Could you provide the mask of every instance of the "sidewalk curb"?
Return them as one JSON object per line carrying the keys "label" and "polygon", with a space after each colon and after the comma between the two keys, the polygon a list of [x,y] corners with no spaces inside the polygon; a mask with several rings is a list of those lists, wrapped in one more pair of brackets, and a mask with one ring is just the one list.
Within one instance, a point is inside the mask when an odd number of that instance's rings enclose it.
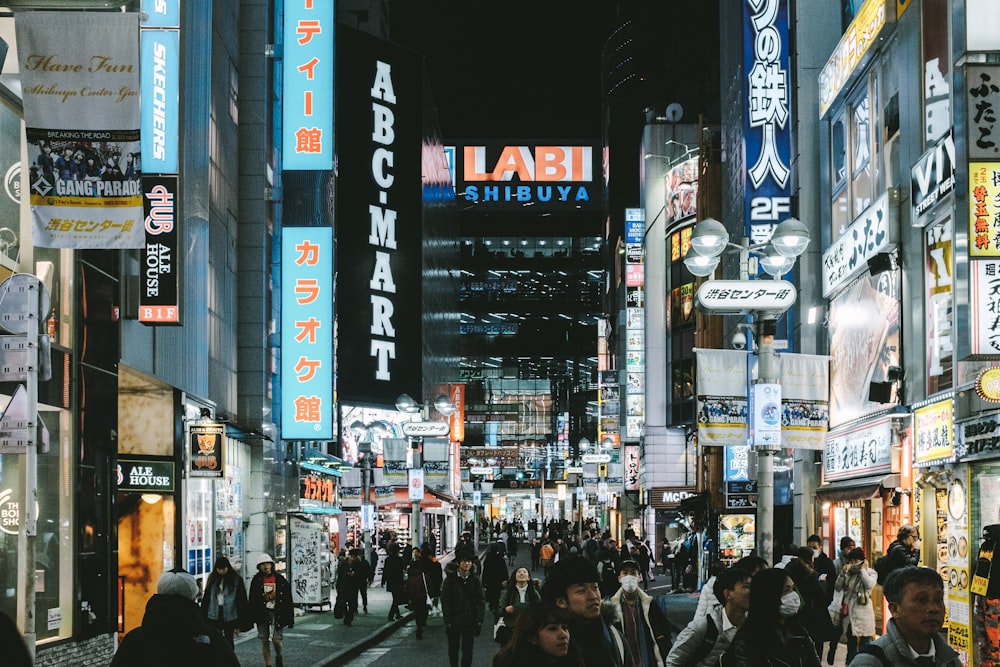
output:
{"label": "sidewalk curb", "polygon": [[407,623],[413,618],[413,612],[406,612],[401,619],[386,623],[358,641],[334,653],[323,660],[316,663],[311,667],[334,667],[350,660],[377,644]]}

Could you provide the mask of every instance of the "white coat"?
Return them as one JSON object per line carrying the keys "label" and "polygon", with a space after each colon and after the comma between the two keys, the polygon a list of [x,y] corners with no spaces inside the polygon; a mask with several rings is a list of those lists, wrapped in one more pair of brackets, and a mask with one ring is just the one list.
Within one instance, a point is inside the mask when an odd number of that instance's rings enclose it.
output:
{"label": "white coat", "polygon": [[[850,624],[850,634],[857,637],[873,636],[876,632],[874,607],[871,598],[871,593],[877,583],[877,572],[868,566],[866,561],[860,568],[849,575],[845,575],[843,569],[839,574],[835,584],[835,590],[842,591],[848,606],[848,615],[842,621]],[[865,602],[861,602],[862,592]]]}

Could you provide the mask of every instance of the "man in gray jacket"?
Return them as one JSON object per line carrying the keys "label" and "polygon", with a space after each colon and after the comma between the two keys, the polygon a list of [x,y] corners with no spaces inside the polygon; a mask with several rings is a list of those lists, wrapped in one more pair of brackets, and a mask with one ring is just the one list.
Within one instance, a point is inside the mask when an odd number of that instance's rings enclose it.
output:
{"label": "man in gray jacket", "polygon": [[933,569],[923,567],[907,566],[890,573],[883,585],[883,591],[892,617],[887,624],[887,633],[862,649],[850,663],[850,667],[882,667],[888,665],[897,665],[921,667],[960,667],[961,663],[958,653],[950,647],[940,633],[944,618],[944,585],[940,575]]}
{"label": "man in gray jacket", "polygon": [[702,615],[696,615],[678,636],[664,663],[665,667],[709,666],[718,664],[719,659],[729,646],[738,629],[745,622],[749,608],[749,598],[752,574],[748,571],[736,568],[728,568],[715,577],[714,591],[721,606],[712,606]]}

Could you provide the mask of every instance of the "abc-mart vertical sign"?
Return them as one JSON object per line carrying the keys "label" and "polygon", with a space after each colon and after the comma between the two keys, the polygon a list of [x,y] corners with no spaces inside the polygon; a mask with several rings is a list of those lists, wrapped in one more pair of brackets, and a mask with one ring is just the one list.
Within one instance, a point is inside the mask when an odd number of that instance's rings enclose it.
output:
{"label": "abc-mart vertical sign", "polygon": [[768,241],[775,225],[791,214],[791,123],[789,67],[789,37],[787,0],[745,0],[743,7],[743,50],[745,98],[743,131],[746,157],[745,195],[747,228],[746,234],[753,244]]}

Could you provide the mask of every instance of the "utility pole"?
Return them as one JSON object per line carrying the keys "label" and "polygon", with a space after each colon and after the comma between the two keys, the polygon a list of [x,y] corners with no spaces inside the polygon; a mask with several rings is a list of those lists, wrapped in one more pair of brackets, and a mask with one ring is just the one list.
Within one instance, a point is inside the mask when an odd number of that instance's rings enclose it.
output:
{"label": "utility pole", "polygon": [[[771,447],[756,446],[758,469],[757,480],[758,492],[756,525],[758,554],[769,563],[773,563],[774,484],[773,461],[777,450]],[[776,357],[773,345],[775,329],[775,320],[761,315],[758,319],[758,383],[780,384],[776,365]]]}
{"label": "utility pole", "polygon": [[371,442],[367,441],[358,442],[358,453],[363,454],[362,483],[362,495],[361,514],[364,546],[363,551],[373,570],[377,564],[373,559],[371,524],[373,520],[373,509],[370,504],[371,449]]}

